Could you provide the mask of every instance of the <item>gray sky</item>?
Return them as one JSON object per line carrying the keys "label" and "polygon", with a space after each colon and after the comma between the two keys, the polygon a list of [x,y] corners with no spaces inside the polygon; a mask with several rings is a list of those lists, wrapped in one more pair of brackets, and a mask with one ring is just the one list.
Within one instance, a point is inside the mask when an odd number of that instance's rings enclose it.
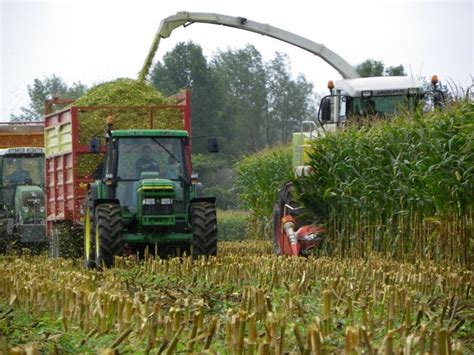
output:
{"label": "gray sky", "polygon": [[[322,1],[282,0],[264,1],[182,0],[178,1],[150,0],[109,1],[105,0],[28,0],[0,0],[1,42],[0,52],[1,112],[0,121],[8,120],[11,113],[19,113],[19,108],[28,104],[27,86],[36,78],[42,79],[51,74],[57,74],[69,84],[80,81],[88,85],[121,77],[136,78],[161,19],[181,11],[211,12],[243,17],[287,30],[323,44],[354,65],[368,58],[381,60],[387,65],[403,64],[408,74],[427,76],[437,74],[441,80],[452,79],[455,84],[465,87],[471,83],[470,75],[474,75],[474,9],[472,0],[394,0]],[[175,30],[169,39],[162,40],[155,61],[181,41],[191,40],[202,46],[208,59],[218,49],[241,48],[248,43],[253,44],[268,61],[276,51],[288,53],[294,74],[302,73],[313,83],[318,91],[324,90],[328,80],[341,78],[336,71],[318,57],[279,41],[248,32],[214,25],[194,24],[188,27]]]}

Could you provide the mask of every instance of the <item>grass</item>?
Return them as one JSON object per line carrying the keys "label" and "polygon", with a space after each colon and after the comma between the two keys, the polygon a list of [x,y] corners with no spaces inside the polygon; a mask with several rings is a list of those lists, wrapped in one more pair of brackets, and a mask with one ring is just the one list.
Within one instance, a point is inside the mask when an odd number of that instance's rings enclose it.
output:
{"label": "grass", "polygon": [[247,232],[250,215],[247,211],[237,210],[223,210],[217,209],[217,216],[219,236],[220,241],[240,241],[244,240],[248,232]]}
{"label": "grass", "polygon": [[238,192],[238,196],[242,207],[250,211],[249,226],[249,230],[254,235],[269,235],[271,230],[271,218],[274,204],[276,203],[279,191],[282,185],[293,178],[293,168],[291,162],[291,147],[286,145],[269,148],[248,156],[238,162],[235,166],[236,175],[235,184]]}
{"label": "grass", "polygon": [[387,353],[410,347],[414,352],[432,349],[440,354],[449,347],[453,353],[460,348],[467,353],[474,351],[472,340],[474,322],[472,288],[473,272],[463,267],[442,266],[426,261],[409,264],[372,255],[365,260],[356,258],[280,258],[270,254],[271,247],[267,242],[248,242],[224,242],[219,245],[219,257],[194,261],[188,258],[164,260],[148,259],[139,263],[134,258],[117,260],[117,267],[101,271],[83,271],[77,261],[60,259],[52,260],[42,256],[0,257],[0,331],[10,347],[34,343],[37,349],[46,352],[96,352],[102,349],[116,349],[122,352],[146,353],[201,352],[213,353],[302,352],[319,351],[323,353],[346,352]]}

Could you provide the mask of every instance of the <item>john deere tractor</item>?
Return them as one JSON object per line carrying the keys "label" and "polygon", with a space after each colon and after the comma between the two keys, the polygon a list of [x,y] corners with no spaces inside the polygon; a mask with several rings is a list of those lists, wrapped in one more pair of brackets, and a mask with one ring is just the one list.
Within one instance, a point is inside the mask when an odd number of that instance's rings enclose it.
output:
{"label": "john deere tractor", "polygon": [[44,178],[44,157],[43,148],[29,147],[17,147],[13,148],[0,149],[0,252],[4,253],[8,245],[19,247],[35,247],[41,250],[48,244],[45,235],[45,221]]}
{"label": "john deere tractor", "polygon": [[[174,255],[187,252],[194,257],[205,255],[215,255],[217,251],[217,224],[214,197],[198,197],[199,185],[191,173],[190,158],[190,141],[187,130],[111,130],[110,123],[107,130],[106,151],[100,179],[90,185],[88,199],[85,211],[85,256],[87,268],[103,265],[112,266],[115,256],[135,254],[142,255],[146,249],[159,255]],[[90,146],[90,152],[100,152],[100,141],[96,138],[92,138]],[[218,150],[216,139],[210,141],[210,153]]]}

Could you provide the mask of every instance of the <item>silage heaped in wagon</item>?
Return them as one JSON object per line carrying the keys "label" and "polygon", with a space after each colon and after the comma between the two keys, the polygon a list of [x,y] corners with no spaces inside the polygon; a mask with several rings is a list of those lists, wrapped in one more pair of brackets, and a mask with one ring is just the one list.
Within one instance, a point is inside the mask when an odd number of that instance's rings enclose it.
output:
{"label": "silage heaped in wagon", "polygon": [[[92,137],[104,137],[106,121],[108,116],[113,115],[113,129],[127,130],[132,129],[150,129],[150,120],[153,119],[153,129],[161,129],[180,130],[184,129],[183,114],[175,108],[159,109],[154,109],[150,117],[149,105],[172,105],[176,103],[167,98],[152,86],[132,79],[121,78],[116,80],[100,84],[92,88],[84,95],[74,102],[74,106],[85,107],[79,111],[79,144],[87,145]],[[79,163],[79,174],[84,175],[91,174],[97,165],[97,157],[92,155],[85,155]],[[94,108],[94,107],[108,106],[105,108]]]}

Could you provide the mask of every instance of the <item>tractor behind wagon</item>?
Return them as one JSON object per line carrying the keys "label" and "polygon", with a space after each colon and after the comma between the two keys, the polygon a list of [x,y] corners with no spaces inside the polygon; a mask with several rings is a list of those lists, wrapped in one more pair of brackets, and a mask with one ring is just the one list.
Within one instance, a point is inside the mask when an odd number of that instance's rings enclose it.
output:
{"label": "tractor behind wagon", "polygon": [[0,253],[5,253],[8,246],[12,246],[16,249],[24,247],[41,250],[45,248],[47,244],[45,234],[44,171],[43,130],[43,123],[18,122],[0,124]]}

